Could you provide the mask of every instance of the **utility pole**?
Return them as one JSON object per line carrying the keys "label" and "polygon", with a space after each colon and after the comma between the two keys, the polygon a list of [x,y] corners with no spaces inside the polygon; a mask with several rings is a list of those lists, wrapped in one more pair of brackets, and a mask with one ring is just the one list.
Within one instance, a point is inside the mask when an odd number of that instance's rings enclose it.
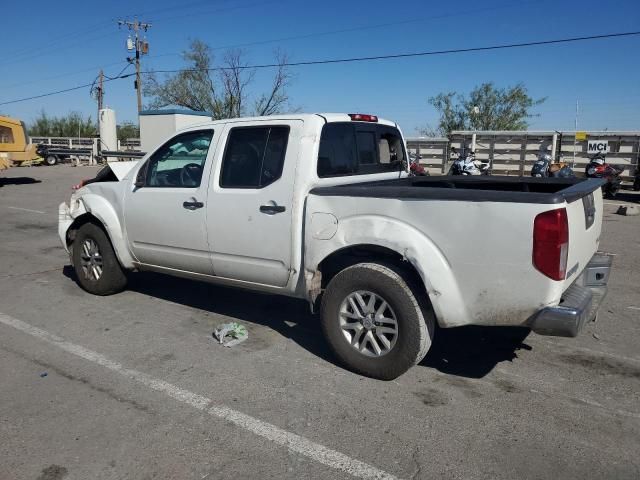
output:
{"label": "utility pole", "polygon": [[577,98],[576,101],[575,117],[574,128],[574,138],[573,155],[572,168],[575,168],[576,154],[577,143],[578,125],[579,105],[579,101]]}
{"label": "utility pole", "polygon": [[140,59],[142,55],[148,54],[149,49],[149,45],[146,39],[141,40],[139,37],[141,30],[147,31],[153,24],[140,22],[136,19],[132,21],[126,20],[118,20],[118,26],[126,26],[129,31],[134,31],[134,39],[128,38],[127,43],[127,49],[131,51],[135,50],[135,58],[133,59],[128,56],[127,61],[131,62],[135,60],[136,74],[136,79],[134,84],[137,94],[137,100],[138,114],[142,109],[142,88],[140,64]]}
{"label": "utility pole", "polygon": [[104,86],[103,87],[104,81],[104,74],[102,69],[101,68],[99,75],[98,85],[97,90],[96,97],[97,95],[98,113],[103,108]]}

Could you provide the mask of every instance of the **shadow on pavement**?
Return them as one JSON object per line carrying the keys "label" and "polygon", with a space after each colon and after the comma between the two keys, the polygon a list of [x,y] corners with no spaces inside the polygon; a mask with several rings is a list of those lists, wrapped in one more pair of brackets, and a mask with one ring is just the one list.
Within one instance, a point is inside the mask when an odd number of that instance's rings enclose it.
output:
{"label": "shadow on pavement", "polygon": [[41,183],[41,180],[38,180],[31,177],[8,177],[0,176],[0,187],[7,185],[21,185],[30,184]]}
{"label": "shadow on pavement", "polygon": [[[227,287],[149,272],[139,272],[129,276],[128,289],[141,294],[209,312],[213,314],[231,317],[228,321],[235,319],[241,322],[247,322],[267,327],[292,340],[313,354],[331,363],[337,364],[324,339],[317,316],[311,314],[308,303],[304,301],[276,295],[264,294]],[[71,266],[65,266],[63,271],[64,275],[75,281],[75,272]],[[247,343],[250,344],[251,334]],[[226,320],[221,319],[220,324]]]}
{"label": "shadow on pavement", "polygon": [[485,376],[499,363],[512,360],[518,357],[517,351],[521,349],[531,350],[531,347],[523,342],[530,332],[529,328],[509,327],[496,327],[467,326],[449,329],[437,328],[435,336],[435,341],[427,355],[419,365],[434,368],[443,373],[470,378],[481,378]]}
{"label": "shadow on pavement", "polygon": [[[321,330],[318,316],[311,314],[306,301],[276,295],[264,294],[148,272],[140,272],[130,276],[128,289],[141,294],[243,321],[268,327],[326,361],[339,366],[326,343]],[[433,346],[419,365],[430,368],[434,368],[443,373],[470,378],[480,378],[485,376],[499,363],[517,358],[517,349],[532,349],[522,342],[530,332],[528,328],[468,326],[451,329],[437,329]],[[75,281],[75,272],[71,266],[65,266],[63,272],[65,276]]]}
{"label": "shadow on pavement", "polygon": [[640,203],[640,193],[633,192],[629,191],[620,191],[614,198],[610,199],[605,199],[605,201],[609,201],[614,202],[620,201],[634,203]]}

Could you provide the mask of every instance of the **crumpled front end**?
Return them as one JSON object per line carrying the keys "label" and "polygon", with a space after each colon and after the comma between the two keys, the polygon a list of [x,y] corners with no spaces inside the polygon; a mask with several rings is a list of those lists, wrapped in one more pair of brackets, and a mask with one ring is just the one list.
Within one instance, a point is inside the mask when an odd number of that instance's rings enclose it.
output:
{"label": "crumpled front end", "polygon": [[65,251],[70,254],[68,232],[75,219],[86,212],[84,204],[77,196],[77,192],[74,192],[71,197],[69,204],[62,202],[58,208],[58,234]]}
{"label": "crumpled front end", "polygon": [[70,213],[70,209],[66,202],[62,202],[59,206],[58,211],[58,233],[62,244],[65,250],[69,254],[69,248],[67,244],[67,232],[74,220]]}

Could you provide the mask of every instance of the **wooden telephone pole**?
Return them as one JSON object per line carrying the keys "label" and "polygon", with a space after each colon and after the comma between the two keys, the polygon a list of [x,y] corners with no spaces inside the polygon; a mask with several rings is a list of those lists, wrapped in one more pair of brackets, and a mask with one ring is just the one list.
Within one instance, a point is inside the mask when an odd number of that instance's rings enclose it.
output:
{"label": "wooden telephone pole", "polygon": [[142,55],[148,54],[149,49],[149,45],[146,39],[142,40],[138,37],[141,30],[147,31],[153,24],[140,22],[137,19],[133,21],[125,20],[118,20],[118,26],[126,26],[129,30],[134,32],[134,39],[128,38],[127,43],[127,49],[130,51],[135,50],[135,58],[133,59],[129,57],[126,59],[130,62],[135,60],[136,74],[136,79],[134,84],[137,94],[137,100],[138,114],[142,109],[142,88],[140,64],[140,60]]}
{"label": "wooden telephone pole", "polygon": [[101,68],[99,75],[97,91],[96,92],[98,108],[98,112],[103,109],[104,87],[104,74],[102,69]]}

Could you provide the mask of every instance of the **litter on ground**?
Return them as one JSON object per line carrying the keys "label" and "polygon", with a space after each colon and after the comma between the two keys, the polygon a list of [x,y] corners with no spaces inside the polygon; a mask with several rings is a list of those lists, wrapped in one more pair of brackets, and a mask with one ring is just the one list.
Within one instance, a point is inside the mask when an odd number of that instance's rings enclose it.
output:
{"label": "litter on ground", "polygon": [[213,337],[218,340],[219,343],[227,347],[235,346],[244,341],[248,338],[248,332],[246,327],[236,322],[232,322],[219,325],[213,332]]}

